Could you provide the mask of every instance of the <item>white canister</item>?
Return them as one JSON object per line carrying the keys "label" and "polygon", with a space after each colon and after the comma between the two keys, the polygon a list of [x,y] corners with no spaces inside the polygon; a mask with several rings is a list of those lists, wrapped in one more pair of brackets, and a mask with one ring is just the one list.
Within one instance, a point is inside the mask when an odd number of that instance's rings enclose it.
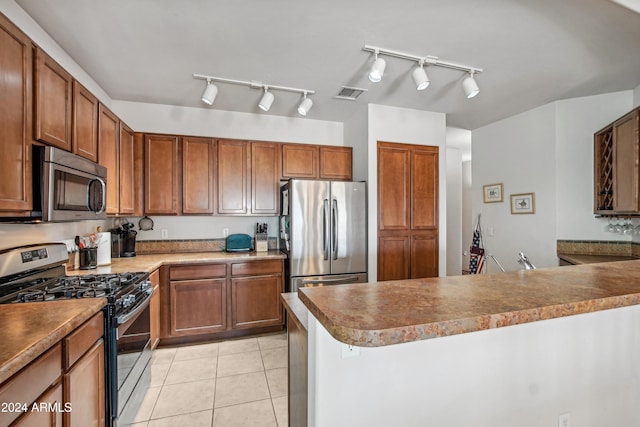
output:
{"label": "white canister", "polygon": [[111,264],[111,232],[101,232],[97,234],[98,238],[97,243],[97,266],[107,265]]}

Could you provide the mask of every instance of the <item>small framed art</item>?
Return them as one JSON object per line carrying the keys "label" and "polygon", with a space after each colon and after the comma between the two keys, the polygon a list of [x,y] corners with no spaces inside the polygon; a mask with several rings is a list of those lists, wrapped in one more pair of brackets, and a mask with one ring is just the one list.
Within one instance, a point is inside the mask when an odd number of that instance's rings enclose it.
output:
{"label": "small framed art", "polygon": [[484,203],[503,202],[503,186],[502,182],[497,184],[483,185],[483,199]]}
{"label": "small framed art", "polygon": [[535,214],[535,193],[522,193],[520,194],[514,194],[510,195],[511,201],[511,214]]}

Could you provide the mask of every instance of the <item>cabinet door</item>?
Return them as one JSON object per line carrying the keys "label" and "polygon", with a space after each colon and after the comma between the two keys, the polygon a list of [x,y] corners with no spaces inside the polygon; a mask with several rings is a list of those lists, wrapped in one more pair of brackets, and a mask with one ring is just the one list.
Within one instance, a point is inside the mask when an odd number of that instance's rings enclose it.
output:
{"label": "cabinet door", "polygon": [[614,208],[613,199],[613,154],[614,150],[613,145],[613,127],[609,126],[594,134],[594,214],[611,214]]}
{"label": "cabinet door", "polygon": [[35,84],[35,139],[68,151],[72,151],[71,131],[72,115],[72,87],[73,81],[72,76],[43,51],[36,47]]}
{"label": "cabinet door", "polygon": [[613,176],[614,182],[613,197],[614,211],[621,212],[636,213],[640,211],[639,194],[640,190],[639,173],[640,154],[639,139],[639,110],[635,110],[616,121],[613,126],[614,151],[613,156]]}
{"label": "cabinet door", "polygon": [[411,159],[410,152],[407,148],[393,144],[378,147],[378,229],[383,230],[407,230],[410,226],[410,215],[411,211],[410,200],[410,184],[411,180],[410,167]]}
{"label": "cabinet door", "polygon": [[411,150],[411,183],[410,187],[411,227],[412,230],[436,229],[438,226],[438,154],[437,147],[422,147]]}
{"label": "cabinet door", "polygon": [[96,162],[98,161],[98,101],[96,97],[79,83],[73,80],[73,119],[72,148],[73,152],[81,156]]}
{"label": "cabinet door", "polygon": [[352,181],[352,147],[319,146],[319,153],[320,161],[319,163],[320,171],[319,175],[321,179],[343,180]]}
{"label": "cabinet door", "polygon": [[217,332],[226,330],[226,279],[200,279],[202,280],[170,281],[170,336],[180,336]]}
{"label": "cabinet door", "polygon": [[12,78],[0,78],[0,112],[0,180],[0,211],[29,211],[32,205],[31,170],[32,111],[32,48],[30,39],[0,13],[0,67],[2,74]]}
{"label": "cabinet door", "polygon": [[49,408],[56,408],[52,410],[32,411],[28,412],[18,419],[13,426],[18,427],[58,427],[62,426],[62,412],[65,408],[65,403],[63,399],[62,383],[59,383],[41,396],[35,403],[38,407]]}
{"label": "cabinet door", "polygon": [[204,138],[182,137],[182,213],[187,214],[213,214],[214,210],[214,202],[215,152],[214,141],[209,138]]}
{"label": "cabinet door", "polygon": [[303,178],[314,179],[318,178],[319,160],[318,162],[319,150],[317,145],[297,144],[282,144],[282,178],[286,179],[293,178]]}
{"label": "cabinet door", "polygon": [[170,135],[145,135],[144,153],[145,157],[144,168],[144,214],[173,215],[178,214],[178,184],[180,179],[179,146],[178,137]]}
{"label": "cabinet door", "polygon": [[232,279],[232,328],[237,329],[279,325],[283,325],[283,309],[280,300],[280,295],[283,291],[283,283],[281,275],[270,275],[268,276],[252,276]]}
{"label": "cabinet door", "polygon": [[281,159],[280,148],[280,144],[263,142],[253,142],[251,145],[251,213],[261,215],[274,215],[279,213],[279,201],[280,163]]}
{"label": "cabinet door", "polygon": [[72,410],[64,414],[66,427],[104,426],[105,420],[104,345],[102,338],[78,361],[64,377],[64,386],[65,402],[71,402]]}
{"label": "cabinet door", "polygon": [[156,348],[159,342],[160,336],[160,286],[159,271],[155,270],[149,277],[150,282],[150,287],[155,290],[151,298],[149,309],[150,309],[150,334],[151,348],[152,350]]}
{"label": "cabinet door", "polygon": [[393,235],[389,236],[378,236],[378,266],[377,281],[397,280],[401,280],[410,278],[411,254],[410,237],[405,235]]}
{"label": "cabinet door", "polygon": [[127,125],[120,121],[119,154],[119,213],[123,215],[135,215],[137,206],[138,193],[141,187],[140,183],[136,178],[136,156],[138,142],[135,137],[135,133]]}
{"label": "cabinet door", "polygon": [[107,214],[119,214],[119,147],[119,121],[118,117],[104,106],[100,103],[99,108],[99,131],[98,160],[101,165],[107,167]]}
{"label": "cabinet door", "polygon": [[419,234],[415,234],[411,236],[411,274],[410,278],[414,279],[419,278],[434,277],[438,277],[438,237],[436,232],[426,232]]}
{"label": "cabinet door", "polygon": [[217,212],[221,214],[244,214],[248,213],[247,199],[248,191],[248,170],[250,162],[249,147],[247,141],[220,140],[217,142],[218,160],[218,174],[217,179],[218,201]]}

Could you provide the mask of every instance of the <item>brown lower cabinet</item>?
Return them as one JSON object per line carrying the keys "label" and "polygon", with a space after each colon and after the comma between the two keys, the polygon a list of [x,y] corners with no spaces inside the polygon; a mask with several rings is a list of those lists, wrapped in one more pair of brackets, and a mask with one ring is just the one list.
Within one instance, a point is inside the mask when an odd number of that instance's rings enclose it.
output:
{"label": "brown lower cabinet", "polygon": [[149,307],[150,311],[150,332],[151,350],[155,349],[159,343],[160,337],[160,275],[159,270],[156,270],[149,275],[150,285],[154,292],[151,298]]}
{"label": "brown lower cabinet", "polygon": [[281,330],[284,324],[283,309],[279,296],[283,289],[283,259],[268,260],[163,266],[160,275],[160,338],[162,343],[168,344],[245,335],[262,331],[267,332]]}
{"label": "brown lower cabinet", "polygon": [[103,427],[105,423],[105,369],[103,331],[103,313],[99,312],[0,386],[0,402],[19,402],[24,405],[25,411],[0,411],[0,425],[39,426],[62,426]]}

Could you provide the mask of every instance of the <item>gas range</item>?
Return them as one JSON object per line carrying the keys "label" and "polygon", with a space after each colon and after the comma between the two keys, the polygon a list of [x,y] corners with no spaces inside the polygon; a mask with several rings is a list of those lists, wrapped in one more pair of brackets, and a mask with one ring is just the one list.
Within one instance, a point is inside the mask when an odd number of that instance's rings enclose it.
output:
{"label": "gas range", "polygon": [[19,247],[0,251],[0,304],[46,304],[50,301],[102,297],[108,301],[103,309],[104,316],[105,366],[105,395],[106,427],[115,427],[135,389],[144,386],[145,373],[151,357],[150,342],[150,302],[153,292],[146,272],[134,272],[107,274],[67,275],[65,267],[68,257],[66,245],[59,242]]}

